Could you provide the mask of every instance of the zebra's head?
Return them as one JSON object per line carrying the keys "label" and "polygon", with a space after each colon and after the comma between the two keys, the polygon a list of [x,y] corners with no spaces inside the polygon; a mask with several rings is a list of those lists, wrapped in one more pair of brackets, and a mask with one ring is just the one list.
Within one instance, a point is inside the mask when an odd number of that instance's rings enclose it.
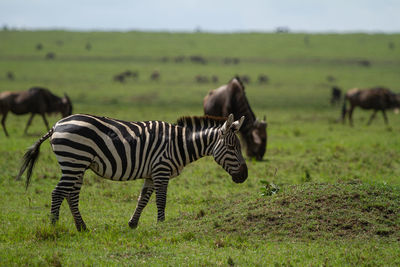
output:
{"label": "zebra's head", "polygon": [[248,173],[247,166],[241,152],[240,142],[236,134],[239,130],[245,118],[243,115],[238,121],[234,121],[233,114],[229,114],[228,118],[224,124],[219,128],[219,135],[216,144],[213,149],[212,154],[216,162],[220,165],[232,176],[232,180],[237,183],[243,183],[247,179]]}

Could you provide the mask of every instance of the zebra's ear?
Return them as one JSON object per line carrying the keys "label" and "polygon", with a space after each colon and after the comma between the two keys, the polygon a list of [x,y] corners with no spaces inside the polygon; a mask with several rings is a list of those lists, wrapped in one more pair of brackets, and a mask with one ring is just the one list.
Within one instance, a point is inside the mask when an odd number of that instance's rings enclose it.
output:
{"label": "zebra's ear", "polygon": [[243,116],[237,121],[233,122],[231,127],[235,133],[238,132],[242,125],[245,119],[245,116]]}
{"label": "zebra's ear", "polygon": [[230,114],[228,117],[228,118],[223,125],[222,124],[221,131],[223,136],[227,134],[229,129],[233,126],[232,125],[234,119],[233,114]]}

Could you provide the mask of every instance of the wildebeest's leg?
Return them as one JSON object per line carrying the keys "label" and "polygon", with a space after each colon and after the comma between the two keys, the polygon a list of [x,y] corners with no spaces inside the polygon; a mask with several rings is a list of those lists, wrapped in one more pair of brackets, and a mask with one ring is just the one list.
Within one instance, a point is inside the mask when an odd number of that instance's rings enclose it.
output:
{"label": "wildebeest's leg", "polygon": [[354,108],[355,107],[351,106],[348,112],[349,120],[350,125],[353,126],[353,121],[352,116]]}
{"label": "wildebeest's leg", "polygon": [[141,215],[142,210],[144,209],[148,202],[154,190],[154,185],[152,180],[150,179],[146,179],[142,188],[141,193],[138,199],[138,203],[134,213],[131,218],[129,222],[129,226],[132,228],[136,228],[138,224],[139,219]]}
{"label": "wildebeest's leg", "polygon": [[382,111],[384,119],[386,125],[388,125],[388,119],[386,113],[384,109],[382,109]]}
{"label": "wildebeest's leg", "polygon": [[29,127],[30,126],[32,121],[35,114],[33,113],[32,113],[28,121],[24,131],[24,134],[27,134],[27,131]]}
{"label": "wildebeest's leg", "polygon": [[42,114],[41,115],[45,124],[47,128],[47,132],[48,131],[50,130],[48,122],[44,113]]}
{"label": "wildebeest's leg", "polygon": [[377,112],[377,110],[373,110],[375,111],[372,113],[368,122],[367,125],[370,125],[372,121],[375,117]]}
{"label": "wildebeest's leg", "polygon": [[157,222],[161,222],[165,220],[165,208],[166,204],[167,190],[169,179],[169,177],[157,177],[155,178],[154,179],[154,185],[156,192],[156,201],[158,213],[157,214]]}
{"label": "wildebeest's leg", "polygon": [[67,199],[71,212],[75,222],[76,227],[78,231],[86,230],[87,228],[82,218],[78,207],[79,203],[79,195],[83,180],[82,177],[84,176],[80,176],[78,180],[76,181],[72,191],[67,197]]}
{"label": "wildebeest's leg", "polygon": [[4,113],[3,112],[2,122],[1,120],[2,126],[6,136],[9,137],[9,135],[6,129],[5,123],[7,115],[8,115],[8,112]]}

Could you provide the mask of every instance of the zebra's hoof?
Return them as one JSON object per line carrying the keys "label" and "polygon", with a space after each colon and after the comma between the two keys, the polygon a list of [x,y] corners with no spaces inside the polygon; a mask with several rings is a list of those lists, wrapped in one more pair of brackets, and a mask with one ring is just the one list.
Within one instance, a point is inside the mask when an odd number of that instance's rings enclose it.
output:
{"label": "zebra's hoof", "polygon": [[128,223],[130,228],[135,229],[137,228],[138,224],[138,222],[129,221],[129,223]]}
{"label": "zebra's hoof", "polygon": [[88,230],[85,224],[80,224],[82,225],[76,225],[77,230],[80,232],[87,231]]}

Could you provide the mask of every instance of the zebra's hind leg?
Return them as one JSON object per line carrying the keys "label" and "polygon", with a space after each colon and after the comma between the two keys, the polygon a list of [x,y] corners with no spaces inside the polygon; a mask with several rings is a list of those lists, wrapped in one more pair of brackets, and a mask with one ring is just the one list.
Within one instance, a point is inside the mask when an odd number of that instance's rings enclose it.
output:
{"label": "zebra's hind leg", "polygon": [[70,210],[74,219],[75,224],[78,231],[87,230],[86,224],[84,222],[80,213],[79,208],[79,197],[80,191],[83,181],[83,174],[81,174],[75,183],[72,190],[67,197],[67,201],[69,205]]}
{"label": "zebra's hind leg", "polygon": [[62,190],[57,186],[52,192],[51,212],[51,222],[54,226],[59,219],[59,215],[60,207],[63,201],[67,194],[66,192]]}
{"label": "zebra's hind leg", "polygon": [[83,172],[75,173],[67,171],[63,171],[63,175],[60,181],[52,193],[51,218],[52,225],[58,221],[59,217],[60,206],[66,197],[72,214],[74,218],[75,224],[79,232],[80,230],[86,230],[86,226],[81,216],[78,208],[80,188],[81,188],[83,180]]}
{"label": "zebra's hind leg", "polygon": [[131,218],[128,224],[132,228],[136,228],[142,211],[147,204],[154,190],[154,185],[152,180],[150,179],[146,179],[142,188],[141,193],[138,199],[138,203],[134,213]]}

